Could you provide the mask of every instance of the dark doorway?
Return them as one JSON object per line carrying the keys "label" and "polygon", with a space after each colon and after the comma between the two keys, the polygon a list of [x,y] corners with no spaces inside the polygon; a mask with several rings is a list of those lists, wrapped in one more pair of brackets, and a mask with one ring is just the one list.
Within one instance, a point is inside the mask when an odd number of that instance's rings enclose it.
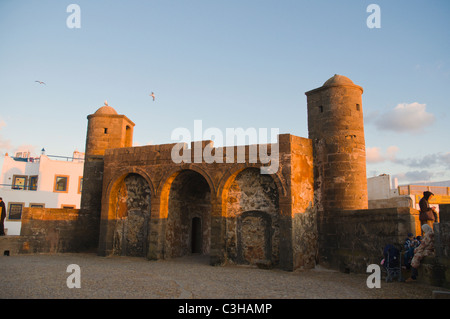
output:
{"label": "dark doorway", "polygon": [[192,220],[192,233],[191,248],[191,252],[194,253],[201,253],[202,251],[202,238],[201,219],[198,217],[194,217]]}
{"label": "dark doorway", "polygon": [[211,231],[211,192],[210,187],[205,178],[200,174],[191,170],[184,170],[178,174],[172,183],[170,190],[168,205],[168,212],[165,235],[166,236],[165,251],[165,257],[170,258],[179,257],[196,253],[203,255],[208,255],[210,251]]}

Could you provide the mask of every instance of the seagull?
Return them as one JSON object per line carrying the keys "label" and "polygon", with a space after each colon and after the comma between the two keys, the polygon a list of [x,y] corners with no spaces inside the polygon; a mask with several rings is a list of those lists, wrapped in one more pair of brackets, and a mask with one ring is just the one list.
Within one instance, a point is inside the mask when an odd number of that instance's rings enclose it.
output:
{"label": "seagull", "polygon": [[44,82],[40,81],[34,81],[37,82],[40,84],[42,84],[46,85]]}
{"label": "seagull", "polygon": [[108,104],[107,100],[105,100],[104,105],[107,106],[108,106]]}
{"label": "seagull", "polygon": [[155,100],[155,96],[153,91],[150,96],[152,96],[153,100],[154,102]]}

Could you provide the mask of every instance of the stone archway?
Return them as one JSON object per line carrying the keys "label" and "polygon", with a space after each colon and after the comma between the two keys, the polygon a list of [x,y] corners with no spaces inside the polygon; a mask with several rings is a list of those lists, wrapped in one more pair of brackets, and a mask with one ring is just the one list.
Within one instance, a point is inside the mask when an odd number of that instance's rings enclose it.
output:
{"label": "stone archway", "polygon": [[208,255],[210,251],[211,231],[211,190],[209,185],[205,178],[199,173],[188,169],[180,172],[171,183],[168,201],[168,210],[165,234],[165,257],[172,258],[197,253],[204,255]]}
{"label": "stone archway", "polygon": [[115,204],[114,211],[113,242],[113,254],[119,255],[143,257],[147,256],[148,237],[149,229],[151,201],[151,190],[146,180],[140,174],[131,173],[124,177],[119,183],[117,187],[117,191],[112,194],[111,202]]}
{"label": "stone archway", "polygon": [[280,227],[279,204],[279,194],[277,186],[273,178],[269,175],[261,174],[259,169],[255,168],[246,168],[239,173],[229,187],[226,199],[226,250],[227,258],[239,264],[251,264],[264,263],[274,265],[279,264],[280,254]]}

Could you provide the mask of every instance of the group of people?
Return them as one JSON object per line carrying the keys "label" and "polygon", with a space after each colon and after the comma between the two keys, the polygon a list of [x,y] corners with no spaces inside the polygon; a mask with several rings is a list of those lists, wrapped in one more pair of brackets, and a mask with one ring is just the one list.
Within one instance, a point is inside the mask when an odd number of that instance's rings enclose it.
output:
{"label": "group of people", "polygon": [[411,265],[411,262],[414,255],[414,251],[420,244],[423,236],[419,236],[415,237],[412,233],[409,233],[408,236],[405,241],[404,246],[404,252],[405,250],[404,259],[404,265],[406,269],[410,269]]}
{"label": "group of people", "polygon": [[420,210],[419,215],[420,223],[421,221],[422,236],[417,236],[416,238],[410,233],[404,243],[405,253],[405,267],[411,269],[411,277],[406,280],[406,282],[411,282],[417,280],[418,273],[418,269],[420,262],[424,257],[434,255],[434,240],[433,223],[438,221],[438,217],[435,208],[430,206],[429,202],[434,195],[434,194],[428,191],[425,191],[422,198],[419,203]]}

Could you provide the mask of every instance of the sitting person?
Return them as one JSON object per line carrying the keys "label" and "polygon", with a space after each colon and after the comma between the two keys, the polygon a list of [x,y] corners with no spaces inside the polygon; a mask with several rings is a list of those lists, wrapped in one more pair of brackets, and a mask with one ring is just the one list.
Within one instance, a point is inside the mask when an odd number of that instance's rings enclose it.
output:
{"label": "sitting person", "polygon": [[411,261],[411,278],[407,278],[406,282],[416,281],[418,274],[418,269],[420,262],[424,257],[434,255],[434,233],[431,227],[427,224],[422,224],[422,230],[424,234],[423,239],[418,247],[414,251],[414,256]]}
{"label": "sitting person", "polygon": [[414,255],[414,249],[418,247],[419,242],[415,239],[412,233],[409,233],[408,236],[405,241],[404,246],[405,253],[404,256],[404,265],[406,269],[410,269],[411,265],[411,261]]}
{"label": "sitting person", "polygon": [[422,240],[422,236],[417,236],[416,238],[416,242],[417,242],[416,246],[419,246]]}

